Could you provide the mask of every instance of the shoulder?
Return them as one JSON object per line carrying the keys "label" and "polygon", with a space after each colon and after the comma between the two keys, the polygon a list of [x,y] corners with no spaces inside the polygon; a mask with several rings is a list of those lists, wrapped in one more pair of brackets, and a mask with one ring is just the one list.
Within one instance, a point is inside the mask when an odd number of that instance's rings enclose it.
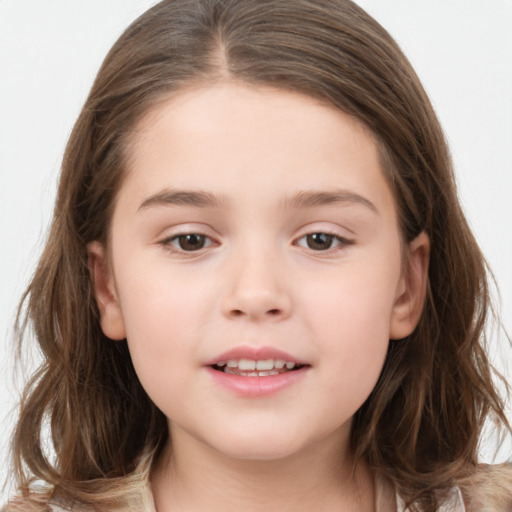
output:
{"label": "shoulder", "polygon": [[461,491],[466,505],[467,512],[512,512],[512,464],[501,464],[499,465],[480,465],[475,475],[460,484]]}

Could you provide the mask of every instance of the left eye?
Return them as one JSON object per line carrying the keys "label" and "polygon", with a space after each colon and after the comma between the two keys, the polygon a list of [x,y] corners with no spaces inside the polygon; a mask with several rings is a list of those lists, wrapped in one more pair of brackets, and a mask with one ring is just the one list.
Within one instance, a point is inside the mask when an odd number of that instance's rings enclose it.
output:
{"label": "left eye", "polygon": [[165,241],[164,240],[165,245],[170,245],[177,249],[188,252],[191,252],[200,250],[212,244],[212,240],[205,235],[200,234],[196,233],[188,233],[175,236]]}
{"label": "left eye", "polygon": [[352,242],[341,237],[331,234],[320,232],[316,233],[311,233],[300,238],[297,243],[299,246],[306,247],[315,251],[325,251],[330,249],[334,246],[344,245],[348,245]]}

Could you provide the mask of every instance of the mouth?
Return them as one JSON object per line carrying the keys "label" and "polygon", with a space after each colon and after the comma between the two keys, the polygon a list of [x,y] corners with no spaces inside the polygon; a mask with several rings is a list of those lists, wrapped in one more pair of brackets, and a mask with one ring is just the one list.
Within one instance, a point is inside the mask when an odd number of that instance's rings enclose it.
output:
{"label": "mouth", "polygon": [[220,387],[242,398],[258,398],[267,397],[283,391],[287,388],[296,386],[303,382],[312,365],[272,346],[253,347],[245,345],[236,347],[221,354],[206,362],[205,367],[212,378]]}
{"label": "mouth", "polygon": [[264,359],[260,360],[246,359],[229,359],[220,361],[210,366],[213,370],[231,375],[246,377],[268,377],[293,372],[305,367],[306,365],[282,359]]}

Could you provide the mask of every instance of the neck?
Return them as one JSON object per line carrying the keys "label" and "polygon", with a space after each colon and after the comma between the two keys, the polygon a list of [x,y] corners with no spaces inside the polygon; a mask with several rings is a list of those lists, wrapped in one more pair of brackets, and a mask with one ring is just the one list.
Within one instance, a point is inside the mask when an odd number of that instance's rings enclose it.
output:
{"label": "neck", "polygon": [[351,511],[374,512],[374,494],[373,477],[367,465],[362,461],[356,467],[348,449],[348,439],[324,439],[298,453],[274,460],[242,460],[229,457],[182,432],[174,438],[174,446],[166,448],[155,466],[151,479],[156,508],[158,512],[198,511],[227,512],[243,510],[254,512],[273,510],[300,512],[313,510],[329,512]]}

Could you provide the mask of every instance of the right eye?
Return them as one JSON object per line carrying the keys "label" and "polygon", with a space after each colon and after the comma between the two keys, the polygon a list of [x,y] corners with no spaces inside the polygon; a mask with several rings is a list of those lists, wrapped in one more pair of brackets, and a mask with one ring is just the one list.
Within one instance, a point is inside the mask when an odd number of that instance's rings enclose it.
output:
{"label": "right eye", "polygon": [[333,233],[323,232],[313,232],[303,236],[297,241],[297,245],[310,249],[316,252],[327,252],[334,249],[340,249],[346,246],[354,244],[354,242],[339,235]]}
{"label": "right eye", "polygon": [[212,239],[205,235],[198,233],[186,233],[173,236],[166,239],[161,242],[163,246],[168,248],[173,251],[180,252],[191,252],[198,251],[213,244]]}

